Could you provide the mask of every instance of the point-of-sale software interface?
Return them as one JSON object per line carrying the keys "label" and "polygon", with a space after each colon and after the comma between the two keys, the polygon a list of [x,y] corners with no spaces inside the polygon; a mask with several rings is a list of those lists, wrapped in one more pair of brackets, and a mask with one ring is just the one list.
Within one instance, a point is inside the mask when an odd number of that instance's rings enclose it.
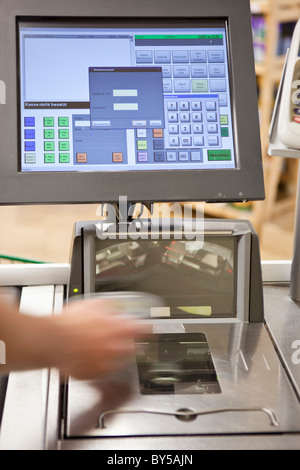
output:
{"label": "point-of-sale software interface", "polygon": [[108,171],[180,169],[188,170],[201,169],[236,168],[234,145],[230,89],[230,75],[225,22],[201,23],[196,27],[94,27],[25,23],[19,25],[20,153],[22,171]]}

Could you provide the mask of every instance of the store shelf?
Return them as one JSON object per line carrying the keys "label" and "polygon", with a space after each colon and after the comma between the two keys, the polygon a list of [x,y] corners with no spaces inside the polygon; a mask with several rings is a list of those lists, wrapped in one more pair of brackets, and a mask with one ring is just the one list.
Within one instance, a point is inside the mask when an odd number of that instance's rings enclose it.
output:
{"label": "store shelf", "polygon": [[[285,59],[285,50],[280,55],[282,42],[280,42],[280,26],[285,23],[296,23],[300,16],[300,0],[251,0],[251,13],[262,17],[265,24],[265,30],[258,31],[258,35],[256,38],[260,61],[256,61],[255,68],[259,92],[259,102],[262,154],[265,177],[266,200],[262,202],[253,202],[250,210],[241,210],[242,206],[238,209],[228,204],[216,204],[206,205],[205,211],[207,215],[214,217],[231,218],[235,219],[248,218],[259,232],[265,222],[268,222],[285,208],[293,210],[295,196],[288,194],[286,200],[278,199],[278,190],[284,166],[284,159],[268,155],[269,139],[269,130],[274,104],[274,93],[280,81]],[[263,28],[263,24],[258,26]]]}
{"label": "store shelf", "polygon": [[268,0],[251,0],[251,13],[254,14],[260,14],[264,15],[268,13],[270,8],[270,1]]}
{"label": "store shelf", "polygon": [[[271,74],[272,78],[275,82],[279,82],[281,78],[283,68],[285,60],[285,56],[279,56],[274,59],[273,65],[273,69],[267,73]],[[267,72],[267,68],[265,63],[256,62],[255,67],[256,74],[258,78],[265,76]]]}
{"label": "store shelf", "polygon": [[[276,7],[280,16],[280,21],[292,21],[298,14],[299,3],[300,4],[299,0],[276,0]],[[251,0],[251,13],[256,14],[267,15],[271,13],[274,8],[274,0]]]}

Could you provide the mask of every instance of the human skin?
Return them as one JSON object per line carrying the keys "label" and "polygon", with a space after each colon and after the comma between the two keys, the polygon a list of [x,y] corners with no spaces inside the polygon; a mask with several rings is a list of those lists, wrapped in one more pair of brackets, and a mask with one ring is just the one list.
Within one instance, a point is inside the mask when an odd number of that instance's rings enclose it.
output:
{"label": "human skin", "polygon": [[146,333],[145,328],[132,319],[123,316],[115,310],[113,302],[99,299],[82,300],[71,303],[65,307],[60,315],[42,317],[20,314],[17,307],[4,301],[0,297],[0,339],[5,342],[6,350],[6,365],[0,365],[0,374],[6,374],[12,371],[16,371],[55,367],[65,374],[80,379],[92,379],[123,368],[133,359],[134,351],[134,336]]}

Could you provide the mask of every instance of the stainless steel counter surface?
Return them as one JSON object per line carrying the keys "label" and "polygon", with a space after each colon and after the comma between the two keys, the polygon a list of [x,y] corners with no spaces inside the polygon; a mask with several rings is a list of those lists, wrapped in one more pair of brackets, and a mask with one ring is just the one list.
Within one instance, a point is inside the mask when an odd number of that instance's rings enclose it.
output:
{"label": "stainless steel counter surface", "polygon": [[[172,437],[165,436],[135,437],[119,438],[121,437],[93,439],[66,439],[61,442],[61,448],[66,450],[77,449],[100,449],[109,451],[120,450],[175,450],[240,449],[280,450],[295,449],[300,450],[300,422],[299,429],[276,434],[270,433],[261,434],[229,435],[207,435]],[[300,304],[292,300],[289,295],[289,284],[285,283],[264,283],[265,327],[271,338],[282,365],[291,381],[296,397],[296,401],[300,401]],[[290,403],[292,409],[294,405]]]}
{"label": "stainless steel counter surface", "polygon": [[300,434],[296,435],[257,435],[251,436],[247,435],[239,436],[235,435],[229,436],[203,436],[199,437],[183,436],[179,438],[170,437],[142,438],[126,438],[102,439],[100,444],[98,439],[74,439],[62,442],[62,450],[101,450],[110,451],[112,456],[119,451],[135,451],[138,456],[139,450],[151,451],[152,454],[157,454],[161,451],[176,451],[180,452],[185,451],[218,450],[300,450]]}
{"label": "stainless steel counter surface", "polygon": [[[11,390],[7,399],[4,420],[0,435],[0,449],[8,449],[28,449],[59,448],[64,450],[97,449],[112,451],[117,450],[151,450],[152,452],[162,450],[249,449],[300,449],[300,421],[299,430],[293,426],[289,432],[285,429],[283,433],[266,432],[257,434],[214,435],[210,434],[183,436],[119,437],[83,438],[58,439],[59,385],[58,375],[52,372],[55,376],[55,380],[50,380],[46,371],[37,371],[35,379],[31,372],[19,374],[12,374],[10,385]],[[300,304],[292,300],[289,295],[289,287],[287,283],[264,283],[264,295],[266,331],[270,336],[281,362],[292,384],[295,394],[291,404],[291,409],[297,402],[296,409],[300,403]],[[24,374],[30,380],[30,384],[24,388]],[[266,420],[265,416],[258,413],[259,419]],[[32,413],[31,405],[35,407],[34,420]],[[40,295],[40,287],[33,290]],[[22,411],[21,415],[17,413],[18,408]]]}
{"label": "stainless steel counter surface", "polygon": [[285,283],[281,284],[276,284],[264,285],[264,298],[265,318],[267,327],[273,339],[274,344],[286,370],[289,375],[299,399],[300,399],[300,303],[291,299],[289,295],[289,285]]}

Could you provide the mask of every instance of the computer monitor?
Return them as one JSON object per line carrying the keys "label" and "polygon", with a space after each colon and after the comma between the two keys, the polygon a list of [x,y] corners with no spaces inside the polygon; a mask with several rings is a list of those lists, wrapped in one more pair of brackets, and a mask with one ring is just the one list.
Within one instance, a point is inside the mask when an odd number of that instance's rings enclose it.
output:
{"label": "computer monitor", "polygon": [[36,0],[18,0],[11,2],[0,0],[0,204],[118,202],[120,196],[125,196],[129,202],[188,201],[226,202],[263,199],[264,193],[251,27],[249,0],[196,0],[165,2],[155,0],[151,2],[112,0],[108,2],[92,0],[81,2],[66,0],[43,2]]}

